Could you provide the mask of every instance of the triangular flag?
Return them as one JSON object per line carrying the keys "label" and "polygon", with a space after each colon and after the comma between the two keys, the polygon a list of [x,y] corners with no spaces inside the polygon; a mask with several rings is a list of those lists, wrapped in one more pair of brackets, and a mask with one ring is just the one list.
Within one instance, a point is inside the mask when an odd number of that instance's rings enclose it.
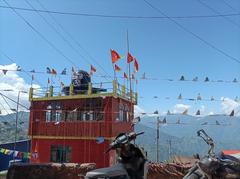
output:
{"label": "triangular flag", "polygon": [[167,114],[167,115],[171,115],[171,113],[168,109]]}
{"label": "triangular flag", "polygon": [[2,71],[5,76],[6,74],[8,71],[9,70],[3,69]]}
{"label": "triangular flag", "polygon": [[181,92],[178,97],[179,100],[183,99],[182,98]]}
{"label": "triangular flag", "polygon": [[232,110],[229,116],[232,117],[234,116],[234,110]]}
{"label": "triangular flag", "polygon": [[204,81],[205,82],[209,82],[209,78],[207,76]]}
{"label": "triangular flag", "polygon": [[187,115],[188,111],[188,109],[185,109],[182,114],[185,115]]}
{"label": "triangular flag", "polygon": [[135,79],[135,77],[133,73],[132,75],[132,79]]}
{"label": "triangular flag", "polygon": [[200,111],[199,109],[196,113],[196,115],[200,115]]}
{"label": "triangular flag", "polygon": [[57,73],[58,72],[54,69],[52,69],[51,74],[56,75]]}
{"label": "triangular flag", "polygon": [[212,95],[210,100],[213,101],[215,100],[213,96]]}
{"label": "triangular flag", "polygon": [[176,122],[176,124],[180,124],[180,120],[179,118]]}
{"label": "triangular flag", "polygon": [[91,67],[90,71],[95,73],[96,72],[96,68],[92,65],[91,65],[90,69]]}
{"label": "triangular flag", "polygon": [[200,92],[197,97],[197,100],[202,100],[202,97],[200,96]]}
{"label": "triangular flag", "polygon": [[184,76],[181,76],[180,81],[185,81],[185,80]]}
{"label": "triangular flag", "polygon": [[48,66],[46,69],[46,72],[49,74],[51,74],[51,70]]}
{"label": "triangular flag", "polygon": [[136,58],[134,58],[134,64],[135,72],[138,72],[139,68],[138,61],[137,62]]}
{"label": "triangular flag", "polygon": [[166,118],[165,116],[162,122],[164,124],[168,123],[167,122]]}
{"label": "triangular flag", "polygon": [[110,49],[112,61],[112,63],[115,63],[121,58],[119,54],[114,50]]}
{"label": "triangular flag", "polygon": [[234,78],[233,82],[236,83],[238,82],[236,78]]}
{"label": "triangular flag", "polygon": [[66,75],[67,69],[65,67],[61,73],[61,75]]}
{"label": "triangular flag", "polygon": [[126,73],[124,71],[124,78],[127,79],[128,79],[128,77]]}
{"label": "triangular flag", "polygon": [[17,66],[17,71],[21,71],[21,67],[19,66]]}
{"label": "triangular flag", "polygon": [[194,77],[192,81],[196,82],[197,80],[198,82],[198,77],[195,77],[195,79]]}
{"label": "triangular flag", "polygon": [[121,68],[115,64],[114,69],[116,71],[121,71]]}
{"label": "triangular flag", "polygon": [[61,80],[60,85],[63,89],[64,85],[64,84]]}
{"label": "triangular flag", "polygon": [[127,63],[131,63],[134,59],[132,55],[128,52],[127,59]]}

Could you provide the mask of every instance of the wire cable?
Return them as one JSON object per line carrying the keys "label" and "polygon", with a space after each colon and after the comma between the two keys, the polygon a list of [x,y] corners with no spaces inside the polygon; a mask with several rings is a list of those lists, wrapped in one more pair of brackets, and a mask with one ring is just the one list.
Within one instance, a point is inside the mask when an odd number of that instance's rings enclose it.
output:
{"label": "wire cable", "polygon": [[[206,3],[201,0],[197,0],[197,2],[201,4],[203,6],[207,8],[217,15],[221,14],[220,13],[220,12],[211,7]],[[222,18],[234,25],[239,28],[240,28],[240,25],[232,20],[224,16],[222,16]]]}
{"label": "wire cable", "polygon": [[49,40],[39,31],[28,21],[19,13],[15,10],[17,9],[12,8],[12,7],[6,0],[2,0],[7,4],[7,6],[13,10],[15,14],[23,20],[35,33],[39,36],[50,46],[58,53],[74,66],[76,67],[75,63],[69,58],[59,49]]}
{"label": "wire cable", "polygon": [[[109,18],[128,19],[167,19],[167,17],[163,16],[140,16],[122,15],[111,15],[97,14],[83,13],[65,12],[56,11],[48,10],[44,10],[36,9],[38,12],[54,14],[64,15],[79,16],[87,17],[104,18]],[[240,16],[240,13],[229,13],[229,14],[211,15],[198,15],[180,16],[172,16],[169,18],[178,19],[184,19],[203,18],[217,18],[221,17]],[[12,5],[11,9],[33,12],[34,10],[30,8],[15,7],[13,6]],[[11,7],[0,5],[0,9],[1,8],[9,9]]]}
{"label": "wire cable", "polygon": [[[108,73],[94,57],[84,48],[83,47],[79,42],[80,41],[75,40],[77,39],[75,38],[64,28],[62,24],[57,21],[57,20],[51,13],[47,12],[48,14],[53,20],[60,28],[64,33],[65,31],[65,34],[67,34],[71,40],[75,42],[78,47],[79,45],[79,49],[80,47],[89,57],[91,59],[103,70],[103,72],[109,76],[111,76]],[[46,7],[38,0],[36,0],[43,9],[47,11]]]}
{"label": "wire cable", "polygon": [[164,16],[171,21],[180,28],[186,32],[190,34],[194,37],[202,42],[206,45],[210,47],[214,50],[228,58],[228,59],[238,63],[240,64],[240,59],[234,57],[230,55],[224,51],[217,47],[212,44],[195,33],[191,31],[181,24],[172,18],[170,17],[158,8],[156,7],[146,0],[143,0],[148,6]]}

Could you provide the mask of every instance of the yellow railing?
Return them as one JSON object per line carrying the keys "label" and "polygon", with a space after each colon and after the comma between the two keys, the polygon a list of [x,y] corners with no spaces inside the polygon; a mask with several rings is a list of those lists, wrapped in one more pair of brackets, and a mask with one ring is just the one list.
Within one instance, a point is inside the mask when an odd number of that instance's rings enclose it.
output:
{"label": "yellow railing", "polygon": [[[137,93],[132,91],[132,90],[127,89],[125,85],[122,85],[115,80],[113,80],[112,83],[107,82],[105,83],[99,83],[91,84],[93,83],[88,83],[87,88],[84,90],[78,90],[74,89],[74,85],[70,84],[69,88],[69,92],[67,94],[62,91],[62,88],[58,87],[53,87],[52,85],[46,88],[30,88],[29,93],[29,99],[30,101],[35,100],[62,99],[67,98],[67,99],[76,98],[88,98],[92,97],[111,96],[120,97],[131,101],[137,105],[137,101],[138,95]],[[101,89],[102,88],[107,90],[105,91],[94,91],[94,87],[98,87],[99,84]]]}

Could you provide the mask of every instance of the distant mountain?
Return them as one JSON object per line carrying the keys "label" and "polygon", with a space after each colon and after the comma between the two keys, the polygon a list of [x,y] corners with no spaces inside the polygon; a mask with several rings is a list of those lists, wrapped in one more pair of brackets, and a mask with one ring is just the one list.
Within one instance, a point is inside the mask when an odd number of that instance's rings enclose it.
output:
{"label": "distant mountain", "polygon": [[[171,153],[175,153],[178,155],[192,155],[196,153],[202,155],[206,154],[208,148],[206,144],[198,137],[196,133],[199,129],[203,129],[212,137],[215,142],[216,146],[216,151],[220,151],[223,149],[240,149],[240,137],[239,139],[240,131],[240,117],[232,117],[221,115],[213,116],[199,117],[177,114],[179,115],[174,115],[160,116],[160,120],[166,119],[167,124],[161,124],[160,131],[160,157],[162,153],[162,160],[168,159],[168,153],[164,152],[166,149],[166,141],[169,141],[171,138]],[[156,117],[143,117],[140,123],[135,126],[137,131],[139,125],[147,134],[151,135],[152,140],[149,140],[147,136],[142,141],[138,141],[142,144],[146,141],[151,142],[150,146],[155,146],[154,140],[156,140],[156,132],[154,135],[153,131],[156,131]],[[152,158],[153,161],[156,158]]]}
{"label": "distant mountain", "polygon": [[[0,143],[2,143],[11,142],[15,140],[16,122],[16,114],[14,113],[12,114],[2,116],[4,115],[1,115],[0,118]],[[20,140],[27,139],[28,122],[29,118],[29,113],[27,112],[19,112],[18,124],[17,133],[17,140]]]}

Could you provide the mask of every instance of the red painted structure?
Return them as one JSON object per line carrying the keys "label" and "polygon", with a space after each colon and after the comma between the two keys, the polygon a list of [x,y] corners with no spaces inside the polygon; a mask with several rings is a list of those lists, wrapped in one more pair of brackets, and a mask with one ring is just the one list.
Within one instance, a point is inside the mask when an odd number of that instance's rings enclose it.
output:
{"label": "red painted structure", "polygon": [[[30,98],[31,104],[29,128],[29,135],[32,140],[32,145],[31,152],[37,152],[37,157],[30,160],[33,163],[60,162],[87,163],[96,163],[98,167],[104,167],[109,166],[115,163],[115,153],[111,152],[107,154],[104,154],[108,147],[110,142],[121,132],[128,132],[132,131],[132,122],[134,110],[133,104],[136,104],[136,98],[130,97],[125,94],[124,86],[120,89],[115,80],[113,83],[113,91],[110,93],[91,94],[91,88],[88,94],[75,95],[71,94],[67,96],[54,96],[53,87],[50,87],[50,93],[45,97],[34,96],[34,89],[30,88]],[[104,142],[99,145],[96,140],[99,137],[104,138]]]}

